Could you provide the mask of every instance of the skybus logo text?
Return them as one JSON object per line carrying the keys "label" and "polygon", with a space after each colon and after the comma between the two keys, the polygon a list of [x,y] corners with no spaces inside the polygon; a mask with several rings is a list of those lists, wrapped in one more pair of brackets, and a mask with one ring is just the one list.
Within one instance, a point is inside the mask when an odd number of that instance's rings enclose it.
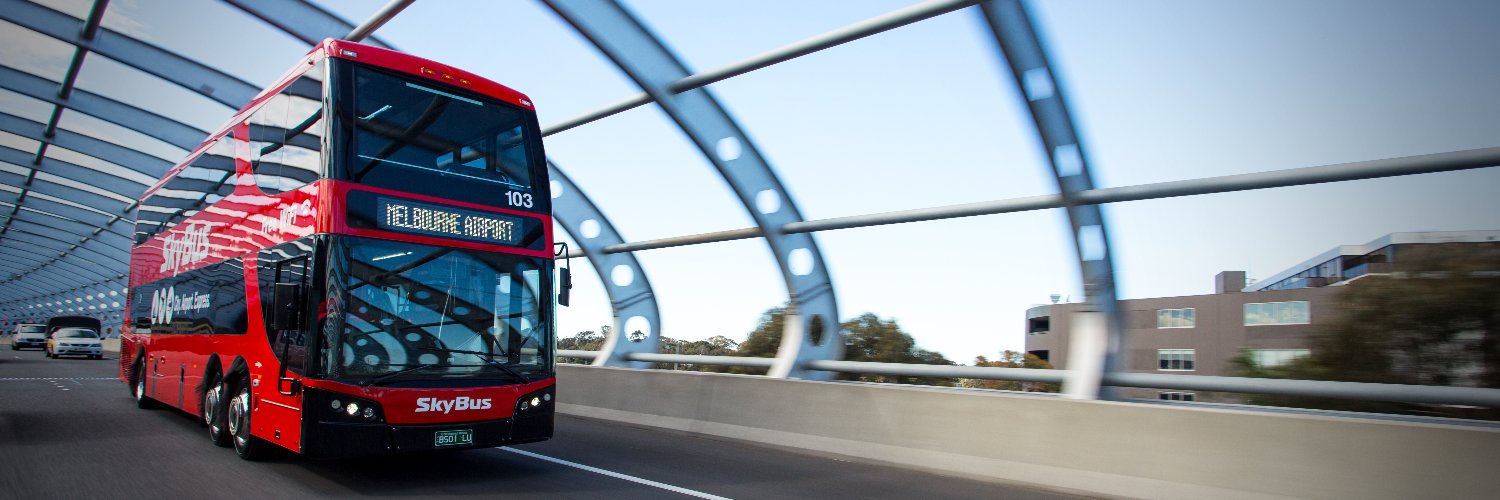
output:
{"label": "skybus logo text", "polygon": [[209,249],[208,226],[203,224],[195,223],[190,223],[184,229],[182,233],[168,236],[163,239],[162,250],[163,261],[158,271],[170,271],[175,275],[184,266],[203,260],[208,256]]}
{"label": "skybus logo text", "polygon": [[465,396],[461,396],[454,399],[448,400],[436,398],[418,398],[416,412],[441,412],[446,414],[451,411],[482,410],[491,408],[491,398],[472,398]]}

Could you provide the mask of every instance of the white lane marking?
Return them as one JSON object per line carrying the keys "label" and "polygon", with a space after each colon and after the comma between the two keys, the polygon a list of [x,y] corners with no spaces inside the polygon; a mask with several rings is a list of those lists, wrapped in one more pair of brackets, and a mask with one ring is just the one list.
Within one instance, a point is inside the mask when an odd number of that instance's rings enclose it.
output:
{"label": "white lane marking", "polygon": [[497,449],[583,470],[640,484],[699,498],[715,500],[731,500],[727,498],[679,487],[594,467],[517,449],[511,448],[497,448]]}

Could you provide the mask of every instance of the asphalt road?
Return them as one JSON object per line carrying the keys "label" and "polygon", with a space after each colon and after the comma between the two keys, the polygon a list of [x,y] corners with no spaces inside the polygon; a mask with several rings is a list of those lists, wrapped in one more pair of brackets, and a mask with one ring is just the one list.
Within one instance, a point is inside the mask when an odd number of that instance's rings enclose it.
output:
{"label": "asphalt road", "polygon": [[1074,498],[1064,495],[805,454],[569,416],[559,416],[554,440],[521,446],[437,454],[334,461],[307,460],[289,453],[265,462],[243,462],[229,449],[212,446],[195,418],[174,410],[136,410],[124,385],[114,377],[118,361],[112,353],[103,360],[45,358],[39,351],[11,351],[7,342],[0,342],[0,498],[287,498],[376,496],[431,497],[604,498],[616,499],[657,498]]}

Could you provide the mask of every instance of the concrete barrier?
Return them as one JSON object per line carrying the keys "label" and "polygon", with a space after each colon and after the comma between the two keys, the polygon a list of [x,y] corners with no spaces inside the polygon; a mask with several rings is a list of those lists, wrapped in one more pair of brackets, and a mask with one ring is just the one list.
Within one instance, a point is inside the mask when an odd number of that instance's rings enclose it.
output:
{"label": "concrete barrier", "polygon": [[1066,492],[1138,498],[1490,498],[1500,487],[1500,428],[1129,403],[1073,400],[1004,392],[770,379],[765,377],[560,365],[558,379],[559,409],[562,413],[758,443],[973,478],[1025,484]]}

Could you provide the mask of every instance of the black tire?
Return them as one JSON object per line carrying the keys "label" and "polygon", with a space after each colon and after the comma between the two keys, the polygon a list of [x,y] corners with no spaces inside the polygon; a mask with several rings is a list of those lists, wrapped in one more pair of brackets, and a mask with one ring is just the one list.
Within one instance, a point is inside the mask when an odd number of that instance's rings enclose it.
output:
{"label": "black tire", "polygon": [[244,460],[257,461],[267,458],[270,452],[270,444],[263,441],[251,434],[251,390],[250,385],[246,379],[241,379],[234,385],[235,389],[232,397],[228,402],[226,416],[227,425],[233,446],[237,455]]}
{"label": "black tire", "polygon": [[131,391],[136,403],[137,408],[144,409],[150,409],[155,407],[154,402],[145,393],[145,387],[146,383],[144,373],[144,368],[143,363],[137,362],[133,372]]}
{"label": "black tire", "polygon": [[203,394],[201,415],[207,428],[210,441],[215,445],[221,447],[229,446],[231,437],[228,430],[225,416],[226,402],[222,395],[229,393],[229,391],[222,382],[221,377],[215,375]]}

